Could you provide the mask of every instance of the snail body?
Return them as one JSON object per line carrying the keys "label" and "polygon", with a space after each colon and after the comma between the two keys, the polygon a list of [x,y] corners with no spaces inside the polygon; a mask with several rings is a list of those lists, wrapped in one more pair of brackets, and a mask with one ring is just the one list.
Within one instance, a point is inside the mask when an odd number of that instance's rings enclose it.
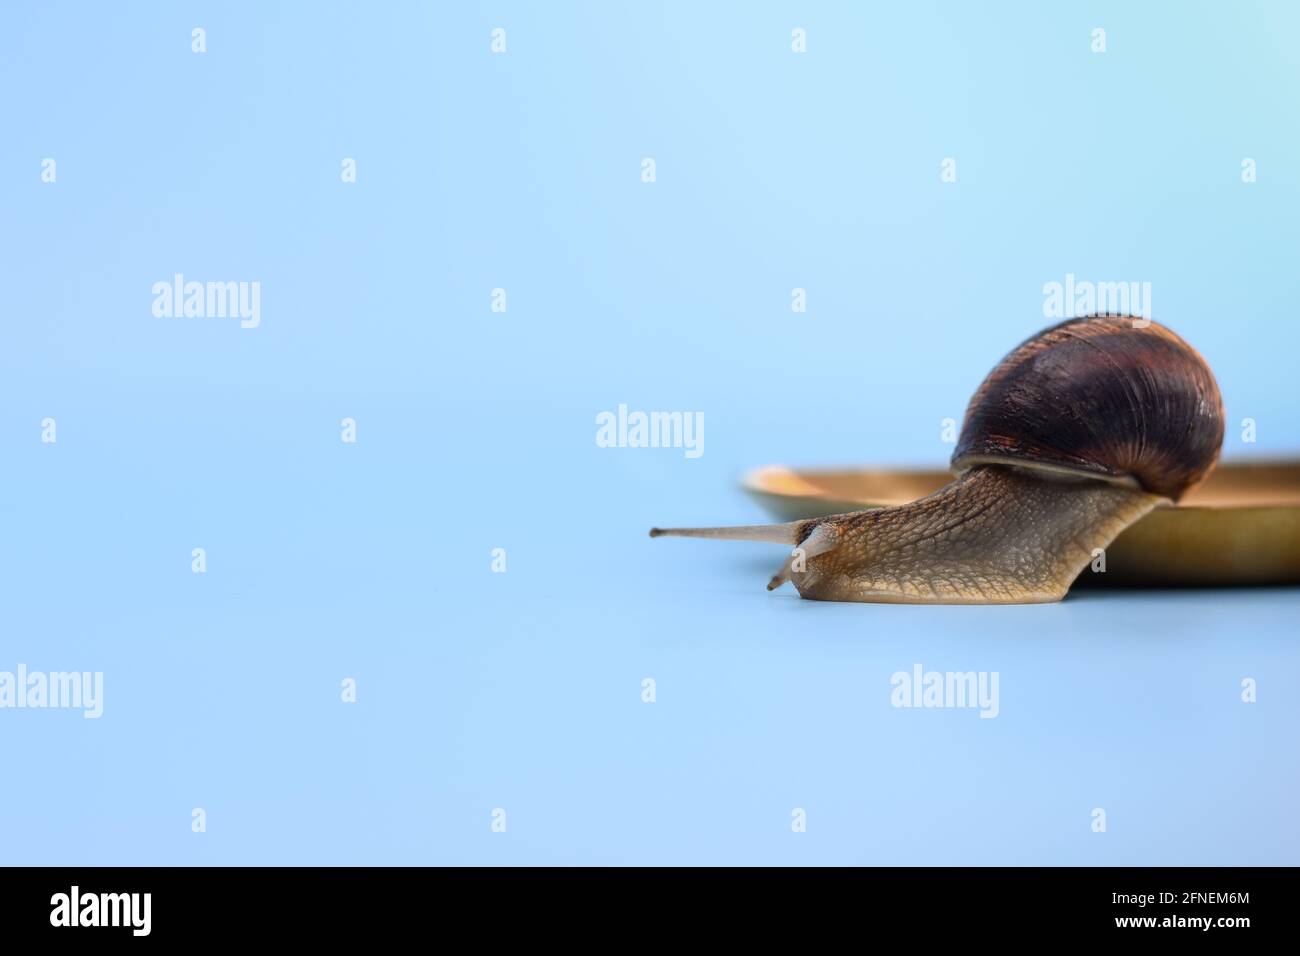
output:
{"label": "snail body", "polygon": [[801,596],[809,599],[901,603],[1036,603],[1060,600],[1095,553],[1153,508],[1172,505],[1214,469],[1225,432],[1222,400],[1213,375],[1200,355],[1172,331],[1152,321],[1118,316],[1096,316],[1062,322],[1026,340],[997,364],[971,398],[952,461],[955,480],[928,497],[897,507],[879,508],[784,524],[734,528],[652,529],[651,534],[772,541],[795,548],[769,584],[769,590],[791,579]]}

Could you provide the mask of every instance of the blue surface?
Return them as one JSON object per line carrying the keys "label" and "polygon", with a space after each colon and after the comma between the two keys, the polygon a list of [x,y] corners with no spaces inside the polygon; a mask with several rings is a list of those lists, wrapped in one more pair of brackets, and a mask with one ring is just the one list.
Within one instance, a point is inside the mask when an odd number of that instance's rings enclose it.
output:
{"label": "blue surface", "polygon": [[[748,523],[763,517],[734,484],[754,464],[943,465],[951,451],[939,433],[994,361],[1041,325],[1048,281],[1151,281],[1154,313],[1204,351],[1228,403],[1227,457],[1276,457],[1300,453],[1295,377],[1300,151],[1296,7],[1268,5],[902,5],[548,5],[80,5],[7,6],[0,24],[0,250],[7,304],[1,347],[0,669],[103,671],[105,713],[0,709],[0,863],[869,863],[1300,864],[1297,590],[1086,593],[1055,606],[978,608],[822,605],[762,588],[784,553],[779,546],[647,540],[651,524]],[[261,325],[153,317],[151,286],[180,272],[196,280],[261,282]],[[999,672],[1001,714],[892,708],[890,675],[919,663],[929,670]],[[706,450],[596,448],[595,415],[618,407],[704,412]],[[791,28],[808,29],[808,54],[790,52]],[[507,29],[507,54],[489,52],[492,28]],[[1089,52],[1092,28],[1107,29],[1107,53]],[[793,287],[808,289],[808,312],[790,312]],[[340,182],[342,158],[357,158],[358,182]],[[207,29],[207,53],[190,52],[192,27]],[[43,418],[57,419],[57,444],[40,442]],[[193,547],[207,549],[207,573],[190,572]],[[943,158],[957,159],[957,183],[939,181]],[[490,311],[494,287],[508,289],[508,312]],[[1258,680],[1258,703],[1239,700],[1245,677]],[[41,183],[41,159],[57,159],[57,182]],[[491,572],[492,548],[507,549],[507,573]],[[342,418],[357,420],[358,442],[340,441]],[[657,182],[640,182],[642,158],[656,159]],[[1258,182],[1240,181],[1244,157],[1257,160]],[[1093,807],[1107,810],[1107,832],[1091,832]],[[347,677],[357,680],[358,703],[339,701]],[[807,811],[807,833],[791,832],[792,809]]]}

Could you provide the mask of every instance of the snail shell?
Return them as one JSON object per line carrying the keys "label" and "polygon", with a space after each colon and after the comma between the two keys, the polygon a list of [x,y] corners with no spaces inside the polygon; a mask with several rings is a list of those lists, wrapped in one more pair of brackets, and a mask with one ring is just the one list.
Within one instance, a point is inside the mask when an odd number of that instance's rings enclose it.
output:
{"label": "snail shell", "polygon": [[1031,337],[1006,356],[989,374],[972,397],[952,461],[952,468],[960,474],[980,464],[1000,464],[1069,472],[1116,481],[1133,481],[1146,491],[1175,501],[1206,477],[1216,464],[1224,433],[1224,414],[1220,392],[1210,369],[1196,350],[1167,328],[1154,322],[1117,315],[1070,319]]}

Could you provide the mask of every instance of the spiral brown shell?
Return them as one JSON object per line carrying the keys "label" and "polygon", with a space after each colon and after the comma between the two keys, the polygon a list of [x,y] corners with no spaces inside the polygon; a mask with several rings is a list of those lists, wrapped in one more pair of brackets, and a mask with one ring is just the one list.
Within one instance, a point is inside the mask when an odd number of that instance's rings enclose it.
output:
{"label": "spiral brown shell", "polygon": [[1060,469],[1110,479],[1133,478],[1147,491],[1176,500],[1207,476],[1217,461],[1224,433],[1224,415],[1220,393],[1212,373],[1200,355],[1171,330],[1153,322],[1141,328],[1141,320],[1116,315],[1072,319],[1040,332],[1009,353],[986,378],[970,401],[951,466],[959,473],[979,464],[999,463]]}

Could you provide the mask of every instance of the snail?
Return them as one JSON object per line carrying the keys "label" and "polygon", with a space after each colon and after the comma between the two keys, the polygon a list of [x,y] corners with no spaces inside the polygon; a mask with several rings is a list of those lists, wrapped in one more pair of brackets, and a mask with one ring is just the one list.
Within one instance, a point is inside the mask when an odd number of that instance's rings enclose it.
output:
{"label": "snail", "polygon": [[1127,527],[1155,508],[1171,506],[1209,475],[1218,459],[1224,433],[1223,403],[1213,374],[1200,354],[1169,329],[1148,319],[1106,315],[1071,319],[1044,330],[1016,347],[992,370],[971,398],[951,463],[955,480],[927,497],[905,504],[772,525],[713,528],[651,529],[650,534],[774,542],[795,547],[767,587],[771,590],[792,580],[801,597],[816,600],[935,604],[1010,604],[1060,601],[1080,572]]}

